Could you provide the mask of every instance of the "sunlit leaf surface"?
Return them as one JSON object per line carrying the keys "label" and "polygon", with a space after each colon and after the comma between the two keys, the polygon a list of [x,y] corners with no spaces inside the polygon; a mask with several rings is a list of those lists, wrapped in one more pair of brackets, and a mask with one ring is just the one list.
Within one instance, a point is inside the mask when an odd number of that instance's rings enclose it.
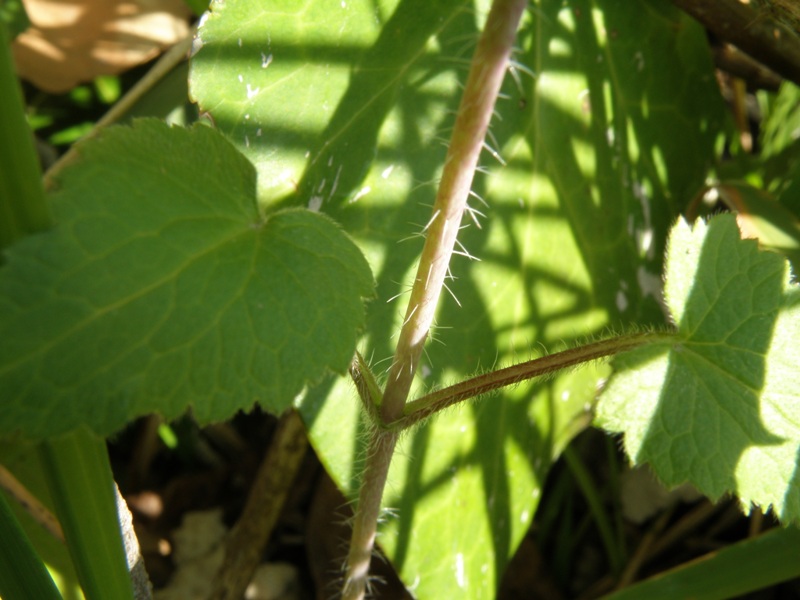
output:
{"label": "sunlit leaf surface", "polygon": [[112,434],[134,417],[153,411],[173,418],[190,408],[201,422],[225,419],[257,402],[272,412],[285,409],[308,381],[318,380],[328,368],[344,373],[350,361],[364,316],[362,297],[372,294],[372,279],[364,257],[331,218],[302,209],[285,210],[263,218],[256,209],[254,168],[220,135],[207,127],[171,128],[156,121],[140,121],[132,128],[112,128],[81,146],[80,159],[61,174],[52,201],[58,225],[53,230],[27,238],[6,252],[7,263],[0,271],[0,434],[20,433],[35,438],[66,432],[83,423],[102,435]]}
{"label": "sunlit leaf surface", "polygon": [[640,349],[623,356],[615,363],[620,372],[614,376],[598,407],[598,424],[612,431],[625,431],[625,448],[635,463],[647,461],[669,487],[688,480],[712,499],[731,492],[747,504],[772,507],[783,521],[800,520],[800,482],[797,471],[800,442],[800,378],[797,345],[800,334],[800,288],[790,285],[788,263],[775,253],[759,252],[754,240],[741,241],[733,216],[721,216],[690,229],[682,220],[673,229],[668,257],[666,296],[669,308],[683,341],[676,345]]}
{"label": "sunlit leaf surface", "polygon": [[[520,64],[507,79],[488,143],[506,163],[501,165],[488,150],[483,158],[489,174],[476,176],[472,204],[480,229],[467,217],[461,237],[465,256],[455,257],[434,336],[421,365],[417,391],[452,383],[466,375],[517,360],[630,323],[664,323],[658,300],[667,226],[701,184],[719,126],[721,108],[703,31],[664,2],[643,2],[633,11],[624,2],[578,2],[532,4],[520,31],[515,58]],[[487,3],[421,0],[321,2],[230,0],[216,5],[200,29],[191,74],[192,93],[217,126],[257,165],[259,200],[267,211],[286,204],[319,208],[341,222],[366,254],[377,280],[378,299],[369,306],[368,327],[359,348],[379,373],[387,370],[422,242],[419,236],[428,220],[460,89]],[[600,364],[542,383],[522,385],[489,400],[455,409],[404,437],[390,473],[384,504],[397,516],[384,522],[379,541],[417,598],[492,598],[502,571],[531,522],[551,462],[571,437],[588,424],[598,381],[609,372]],[[354,493],[365,434],[352,384],[343,377],[310,390],[300,405],[314,444],[325,465],[344,490]]]}

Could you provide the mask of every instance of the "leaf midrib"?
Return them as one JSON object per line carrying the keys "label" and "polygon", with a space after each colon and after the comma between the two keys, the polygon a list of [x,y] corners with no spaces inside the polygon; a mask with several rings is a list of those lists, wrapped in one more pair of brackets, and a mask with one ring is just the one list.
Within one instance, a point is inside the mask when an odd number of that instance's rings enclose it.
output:
{"label": "leaf midrib", "polygon": [[122,309],[174,280],[193,265],[216,252],[223,247],[235,241],[241,236],[252,234],[254,230],[246,226],[232,234],[219,239],[202,252],[187,256],[185,260],[179,263],[162,277],[154,281],[136,292],[99,309],[93,311],[85,318],[76,323],[73,327],[65,330],[58,335],[39,345],[35,349],[0,367],[0,376],[3,376],[36,357],[46,355],[60,343],[101,319],[113,311]]}

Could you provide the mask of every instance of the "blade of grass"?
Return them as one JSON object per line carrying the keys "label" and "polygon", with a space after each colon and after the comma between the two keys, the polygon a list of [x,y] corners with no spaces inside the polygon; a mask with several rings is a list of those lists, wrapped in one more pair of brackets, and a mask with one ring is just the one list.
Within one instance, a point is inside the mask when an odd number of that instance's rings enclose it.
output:
{"label": "blade of grass", "polygon": [[572,446],[568,446],[564,451],[563,455],[568,467],[586,500],[593,518],[600,534],[602,542],[606,550],[610,568],[614,574],[619,574],[622,570],[624,563],[620,547],[614,535],[612,526],[604,508],[598,491],[588,471]]}
{"label": "blade of grass", "polygon": [[603,600],[637,600],[643,598],[650,600],[671,600],[675,598],[691,598],[695,600],[719,600],[735,597],[800,576],[800,562],[797,557],[800,546],[800,528],[773,529],[760,537],[745,540],[624,589],[603,597]]}
{"label": "blade of grass", "polygon": [[0,166],[0,249],[6,247],[15,240],[27,234],[46,229],[52,224],[52,217],[44,195],[39,166],[32,133],[25,119],[22,93],[14,69],[10,48],[10,37],[5,23],[0,20],[0,91],[0,133]]}
{"label": "blade of grass", "polygon": [[43,442],[40,447],[40,460],[47,478],[56,513],[61,523],[73,562],[87,600],[118,599],[133,599],[133,591],[123,544],[116,504],[115,489],[107,451],[103,440],[85,430],[78,430],[65,436]]}
{"label": "blade of grass", "polygon": [[627,552],[620,491],[621,486],[620,479],[620,458],[618,453],[616,441],[607,435],[604,440],[606,452],[606,463],[608,466],[608,483],[612,505],[611,509],[618,550],[620,554],[620,558],[623,565],[627,560]]}
{"label": "blade of grass", "polygon": [[62,597],[45,566],[19,524],[9,506],[4,495],[0,493],[0,564],[0,596],[6,600],[26,600],[30,598],[61,600]]}
{"label": "blade of grass", "polygon": [[[117,513],[114,483],[106,449],[102,440],[84,431],[76,431],[57,440],[44,441],[40,447],[40,462],[56,507],[56,512],[64,529],[69,550],[87,599],[134,598]],[[15,240],[29,234],[47,229],[53,225],[52,217],[42,183],[41,172],[34,146],[33,138],[24,116],[23,97],[14,71],[5,24],[0,21],[0,89],[10,92],[0,94],[0,153],[0,239],[0,248],[5,248]],[[8,545],[12,552],[17,549],[12,545]]]}

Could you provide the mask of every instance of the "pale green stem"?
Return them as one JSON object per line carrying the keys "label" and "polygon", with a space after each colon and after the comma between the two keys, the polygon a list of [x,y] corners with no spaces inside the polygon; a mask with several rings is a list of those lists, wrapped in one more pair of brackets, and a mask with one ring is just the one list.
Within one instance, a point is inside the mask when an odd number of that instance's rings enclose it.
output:
{"label": "pale green stem", "polygon": [[134,596],[118,512],[114,480],[104,440],[82,427],[62,436],[45,440],[39,447],[39,455],[42,472],[46,479],[55,510],[64,532],[68,548],[85,596],[88,600],[132,600]]}
{"label": "pale green stem", "polygon": [[[91,599],[119,599],[134,598],[118,517],[113,478],[104,440],[80,428],[57,439],[44,440],[40,446],[40,470],[48,484],[85,596]],[[0,249],[25,235],[50,229],[54,222],[42,183],[41,172],[34,147],[34,138],[25,120],[22,94],[14,74],[5,26],[0,22],[0,133]],[[31,598],[40,597],[30,590]]]}

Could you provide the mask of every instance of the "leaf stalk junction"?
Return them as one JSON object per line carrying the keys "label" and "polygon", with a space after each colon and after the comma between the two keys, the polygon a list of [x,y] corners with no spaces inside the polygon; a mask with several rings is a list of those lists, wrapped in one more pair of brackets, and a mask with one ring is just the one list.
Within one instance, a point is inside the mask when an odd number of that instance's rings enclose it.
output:
{"label": "leaf stalk junction", "polygon": [[505,386],[629,349],[652,341],[655,334],[645,333],[605,340],[476,377],[406,403],[425,341],[428,337],[445,279],[496,100],[508,66],[517,30],[528,0],[494,0],[474,54],[456,119],[416,276],[385,388],[383,393],[360,355],[352,362],[350,372],[372,423],[347,560],[341,596],[347,600],[361,600],[367,591],[369,565],[375,542],[383,492],[395,447],[401,432],[441,410],[464,400]]}
{"label": "leaf stalk junction", "polygon": [[381,421],[380,408],[382,395],[373,375],[361,355],[357,354],[350,368],[350,373],[371,423],[382,430],[399,433],[415,426],[439,412],[464,401],[525,381],[554,374],[563,370],[634,349],[641,346],[674,341],[677,334],[669,331],[647,331],[621,335],[593,342],[482,374],[427,394],[405,404],[402,417],[390,422]]}

